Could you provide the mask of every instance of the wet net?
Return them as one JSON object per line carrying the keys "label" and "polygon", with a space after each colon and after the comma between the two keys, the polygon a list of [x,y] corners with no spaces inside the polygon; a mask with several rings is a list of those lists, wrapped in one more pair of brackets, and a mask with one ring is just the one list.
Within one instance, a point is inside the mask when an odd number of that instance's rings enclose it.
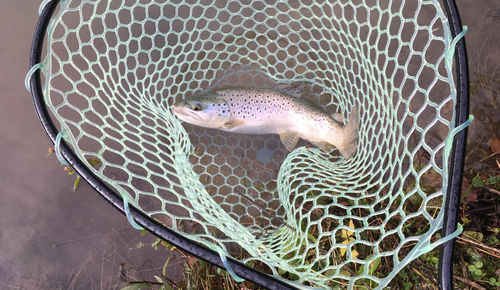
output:
{"label": "wet net", "polygon": [[[409,262],[448,239],[438,235],[443,223],[451,143],[456,132],[455,121],[456,90],[452,72],[454,45],[447,20],[438,1],[403,0],[305,1],[223,1],[215,0],[189,1],[67,0],[61,2],[49,23],[46,55],[39,66],[44,80],[43,91],[44,100],[65,141],[94,174],[137,209],[185,237],[268,274],[289,278],[284,282],[297,287],[352,288],[359,286],[381,289]],[[171,107],[176,101],[213,89],[235,87],[267,88],[298,83],[306,88],[302,96],[331,113],[340,113],[346,123],[353,107],[358,105],[360,118],[359,143],[354,157],[348,160],[342,158],[336,149],[326,152],[302,142],[291,154],[282,146],[278,135],[241,135],[184,124],[172,114]],[[420,232],[408,232],[405,225],[423,221]],[[433,175],[433,188],[425,188],[423,180]]]}

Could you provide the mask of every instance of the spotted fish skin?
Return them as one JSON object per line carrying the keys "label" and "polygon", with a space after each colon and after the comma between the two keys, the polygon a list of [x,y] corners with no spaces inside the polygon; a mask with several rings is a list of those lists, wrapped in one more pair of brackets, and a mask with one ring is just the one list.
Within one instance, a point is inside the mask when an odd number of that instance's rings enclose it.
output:
{"label": "spotted fish skin", "polygon": [[355,107],[346,126],[338,122],[320,108],[309,101],[274,90],[264,89],[231,88],[212,91],[182,100],[174,104],[173,111],[181,120],[195,125],[237,133],[248,134],[280,134],[281,139],[287,149],[291,151],[295,146],[299,138],[307,140],[316,146],[322,148],[336,146],[345,159],[349,159],[355,152],[357,145],[357,131],[359,127],[358,111]]}

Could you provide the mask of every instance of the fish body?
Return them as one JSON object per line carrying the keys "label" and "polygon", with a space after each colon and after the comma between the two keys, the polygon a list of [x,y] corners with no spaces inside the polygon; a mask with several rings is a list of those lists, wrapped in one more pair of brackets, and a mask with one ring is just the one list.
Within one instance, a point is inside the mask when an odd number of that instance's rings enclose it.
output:
{"label": "fish body", "polygon": [[307,100],[288,94],[286,88],[281,91],[269,89],[231,88],[212,91],[190,97],[174,104],[173,111],[181,120],[199,126],[218,129],[230,132],[246,134],[279,134],[282,141],[289,151],[293,150],[299,138],[305,139],[318,147],[323,148],[334,146],[338,148],[344,158],[349,159],[355,152],[357,145],[357,131],[359,127],[358,113],[356,107],[351,114],[348,125],[344,125],[325,112],[320,108]]}

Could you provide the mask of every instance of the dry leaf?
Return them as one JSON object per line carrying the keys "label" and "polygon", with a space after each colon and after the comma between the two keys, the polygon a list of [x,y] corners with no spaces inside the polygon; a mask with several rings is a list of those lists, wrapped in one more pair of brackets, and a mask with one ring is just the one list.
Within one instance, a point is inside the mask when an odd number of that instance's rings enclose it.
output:
{"label": "dry leaf", "polygon": [[481,242],[483,240],[484,236],[481,232],[466,231],[462,234],[465,236],[470,239],[472,238],[474,240]]}
{"label": "dry leaf", "polygon": [[352,258],[355,259],[356,259],[359,254],[356,250],[352,250],[351,255],[352,253]]}
{"label": "dry leaf", "polygon": [[[356,240],[354,239],[356,238],[350,237],[355,233],[349,230],[342,229],[341,234],[342,238],[346,238],[345,239],[342,243],[343,244],[348,244]],[[352,250],[351,254],[354,259],[358,256],[358,252],[356,250]],[[355,228],[354,225],[352,218],[349,222],[349,228],[353,229]],[[340,251],[342,256],[346,253],[347,249],[345,248],[341,248]]]}
{"label": "dry leaf", "polygon": [[441,175],[437,173],[427,173],[423,174],[420,180],[420,186],[424,192],[429,193],[433,193],[438,191],[442,188],[443,184]]}
{"label": "dry leaf", "polygon": [[118,273],[118,277],[121,282],[127,282],[128,280],[128,274],[126,269],[125,268],[126,263],[121,263],[119,269]]}
{"label": "dry leaf", "polygon": [[493,152],[495,153],[499,153],[500,151],[500,141],[494,133],[490,138],[487,143],[490,147]]}
{"label": "dry leaf", "polygon": [[[354,229],[354,224],[352,219],[350,219],[349,224],[348,226],[352,229]],[[349,231],[350,232],[349,236],[353,234],[353,232]]]}
{"label": "dry leaf", "polygon": [[244,281],[243,282],[244,286],[250,289],[252,289],[254,284],[251,282],[246,280]]}
{"label": "dry leaf", "polygon": [[[350,243],[355,241],[356,240],[352,237],[350,237],[348,238],[343,241],[342,240],[342,244],[346,245]],[[340,248],[340,250],[341,256],[345,255],[347,250],[347,248]],[[352,252],[353,257],[355,254],[357,257],[357,253],[354,249]],[[341,234],[344,235],[344,233]],[[343,229],[342,231],[344,231]]]}

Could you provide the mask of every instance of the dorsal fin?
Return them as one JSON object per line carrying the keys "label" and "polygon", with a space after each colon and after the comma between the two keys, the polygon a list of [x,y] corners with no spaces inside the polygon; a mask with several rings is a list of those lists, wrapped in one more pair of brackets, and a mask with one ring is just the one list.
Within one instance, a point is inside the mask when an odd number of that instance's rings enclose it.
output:
{"label": "dorsal fin", "polygon": [[286,85],[277,85],[272,88],[273,90],[286,94],[299,98],[301,98],[301,96],[304,92],[305,90],[305,86],[302,84],[296,86]]}

